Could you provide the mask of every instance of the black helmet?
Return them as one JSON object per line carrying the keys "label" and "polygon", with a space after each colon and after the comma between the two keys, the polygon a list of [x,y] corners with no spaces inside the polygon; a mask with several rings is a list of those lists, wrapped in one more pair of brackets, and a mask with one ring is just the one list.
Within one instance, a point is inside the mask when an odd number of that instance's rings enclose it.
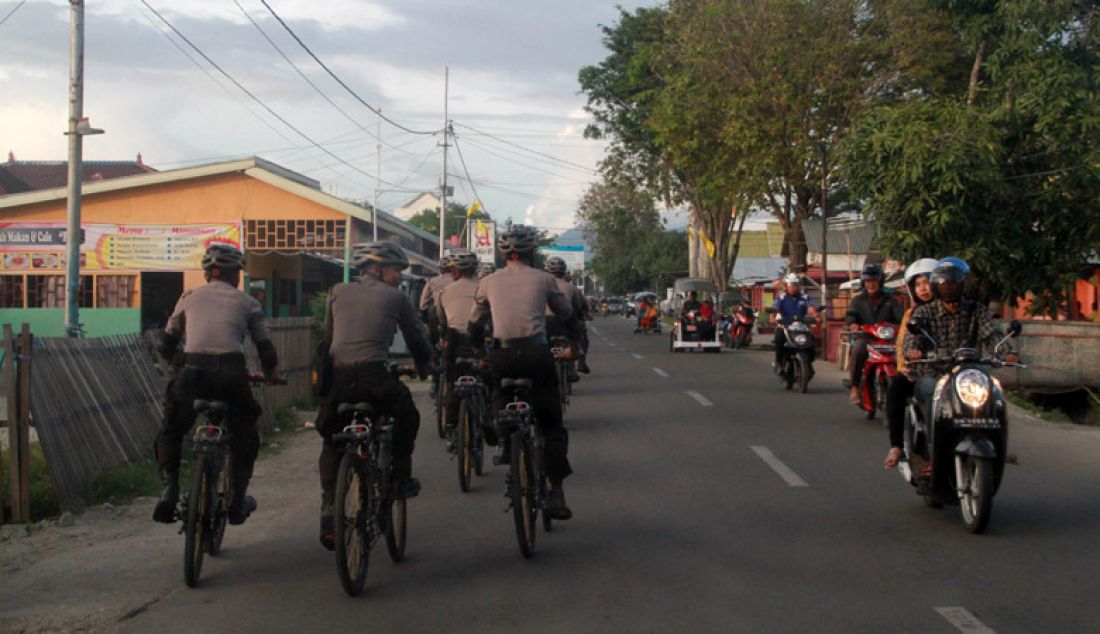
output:
{"label": "black helmet", "polygon": [[478,260],[476,254],[465,250],[459,251],[452,251],[447,259],[447,267],[453,267],[463,273],[472,271],[476,269],[478,265]]}
{"label": "black helmet", "polygon": [[881,283],[883,281],[884,275],[882,267],[876,264],[867,264],[862,268],[860,280],[876,280]]}
{"label": "black helmet", "polygon": [[357,268],[364,268],[371,264],[388,265],[397,265],[403,269],[409,267],[409,260],[403,248],[392,242],[379,241],[354,245],[352,255],[352,264]]}
{"label": "black helmet", "polygon": [[556,256],[552,256],[546,259],[543,270],[558,277],[566,276],[567,271],[567,263],[560,257]]}
{"label": "black helmet", "polygon": [[516,253],[522,255],[532,255],[537,247],[537,232],[533,228],[520,224],[522,225],[513,225],[505,229],[499,236],[497,242],[498,249],[506,256],[512,253]]}
{"label": "black helmet", "polygon": [[479,279],[487,276],[495,272],[495,264],[491,262],[480,262],[477,267]]}
{"label": "black helmet", "polygon": [[[931,280],[935,293],[944,301],[950,303],[958,302],[961,298],[962,285],[969,275],[969,265],[963,260],[956,257],[948,257],[939,261],[931,276]],[[944,289],[943,284],[952,284],[951,289]]]}
{"label": "black helmet", "polygon": [[439,258],[438,263],[438,269],[442,272],[450,266],[450,251]]}
{"label": "black helmet", "polygon": [[218,243],[208,247],[204,254],[201,265],[204,271],[209,271],[214,268],[224,271],[239,270],[243,268],[245,263],[243,253],[236,247],[230,244]]}

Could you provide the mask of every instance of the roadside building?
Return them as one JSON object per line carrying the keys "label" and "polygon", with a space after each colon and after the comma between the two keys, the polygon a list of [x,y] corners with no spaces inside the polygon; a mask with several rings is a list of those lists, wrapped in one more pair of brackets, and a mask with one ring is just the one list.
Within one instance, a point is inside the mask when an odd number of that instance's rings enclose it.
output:
{"label": "roadside building", "polygon": [[[137,174],[85,182],[82,209],[81,320],[89,337],[135,331],[162,325],[182,291],[202,284],[201,255],[208,244],[221,241],[241,246],[247,262],[241,285],[261,302],[267,315],[278,317],[310,315],[310,297],[342,280],[345,236],[350,225],[354,243],[372,239],[371,211],[321,191],[319,182],[258,157],[160,172],[150,169]],[[64,179],[48,188],[0,195],[0,323],[29,322],[37,335],[55,336],[63,334],[65,288],[64,263],[67,190]],[[410,254],[410,282],[436,272],[439,239],[389,214],[379,212],[378,238],[397,242]]]}
{"label": "roadside building", "polygon": [[415,216],[425,211],[433,211],[437,214],[442,204],[440,197],[436,194],[429,192],[423,192],[402,206],[397,208],[392,212],[394,216],[404,221],[408,221]]}

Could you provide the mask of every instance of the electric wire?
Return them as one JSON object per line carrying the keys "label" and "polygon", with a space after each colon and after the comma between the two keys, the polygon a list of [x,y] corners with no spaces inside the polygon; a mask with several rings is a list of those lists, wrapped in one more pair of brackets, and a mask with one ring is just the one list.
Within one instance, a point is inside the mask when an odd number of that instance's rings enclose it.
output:
{"label": "electric wire", "polygon": [[2,25],[20,8],[25,4],[26,0],[21,0],[12,10],[0,20],[0,25]]}
{"label": "electric wire", "polygon": [[[451,129],[451,136],[452,138],[464,172],[465,173],[467,182],[469,182],[475,201],[481,201],[481,198],[477,191],[476,186],[473,180],[470,176],[461,148],[459,144],[457,134],[456,136]],[[484,207],[484,202],[481,202],[482,207]]]}
{"label": "electric wire", "polygon": [[[522,162],[508,156],[503,155],[467,137],[466,141],[471,145],[481,151],[523,168],[532,170],[558,178],[581,184],[589,184],[592,180],[582,180],[573,176],[550,171],[542,167]],[[501,150],[507,152],[509,150]],[[519,154],[513,152],[511,154]]]}
{"label": "electric wire", "polygon": [[351,95],[364,106],[390,124],[411,134],[426,135],[435,135],[439,131],[422,131],[409,128],[383,115],[381,110],[372,106],[361,97],[331,70],[304,42],[275,11],[266,0],[260,0],[270,13],[308,54],[339,84]]}
{"label": "electric wire", "polygon": [[500,142],[530,153],[534,154],[588,173],[594,173],[594,168],[584,166],[549,154],[527,148],[523,146],[494,135],[461,123],[457,125]]}

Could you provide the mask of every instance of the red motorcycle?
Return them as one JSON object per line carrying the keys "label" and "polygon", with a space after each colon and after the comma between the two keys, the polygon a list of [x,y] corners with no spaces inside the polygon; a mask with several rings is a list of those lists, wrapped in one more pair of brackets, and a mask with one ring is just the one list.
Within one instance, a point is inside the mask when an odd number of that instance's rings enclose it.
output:
{"label": "red motorcycle", "polygon": [[748,306],[734,307],[729,318],[730,320],[728,335],[728,346],[734,348],[745,348],[752,344],[752,330],[755,323],[756,316],[752,308]]}
{"label": "red motorcycle", "polygon": [[887,393],[890,380],[897,375],[896,354],[896,346],[897,328],[894,324],[884,322],[871,325],[860,325],[860,331],[867,342],[868,357],[862,369],[860,391],[860,407],[866,411],[868,420],[873,420],[879,412],[885,422]]}

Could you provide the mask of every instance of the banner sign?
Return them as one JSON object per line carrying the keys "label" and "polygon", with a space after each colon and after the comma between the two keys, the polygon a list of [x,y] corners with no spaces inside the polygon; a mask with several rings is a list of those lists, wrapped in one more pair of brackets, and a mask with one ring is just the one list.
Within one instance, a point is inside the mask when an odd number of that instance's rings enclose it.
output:
{"label": "banner sign", "polygon": [[552,245],[554,246],[544,247],[539,250],[547,257],[557,256],[562,258],[570,271],[583,271],[585,268],[585,254],[583,245],[566,246]]}
{"label": "banner sign", "polygon": [[[83,224],[84,241],[81,247],[81,267],[96,270],[119,270],[168,271],[200,270],[202,255],[211,243],[225,243],[241,247],[241,226],[238,222],[206,225],[137,225]],[[56,270],[65,268],[66,235],[65,222],[23,223],[0,223],[0,269],[15,270]]]}
{"label": "banner sign", "polygon": [[491,221],[484,221],[479,219],[469,223],[469,237],[468,242],[470,249],[476,253],[479,262],[487,263],[491,263],[495,262],[495,246],[496,238],[495,223]]}

